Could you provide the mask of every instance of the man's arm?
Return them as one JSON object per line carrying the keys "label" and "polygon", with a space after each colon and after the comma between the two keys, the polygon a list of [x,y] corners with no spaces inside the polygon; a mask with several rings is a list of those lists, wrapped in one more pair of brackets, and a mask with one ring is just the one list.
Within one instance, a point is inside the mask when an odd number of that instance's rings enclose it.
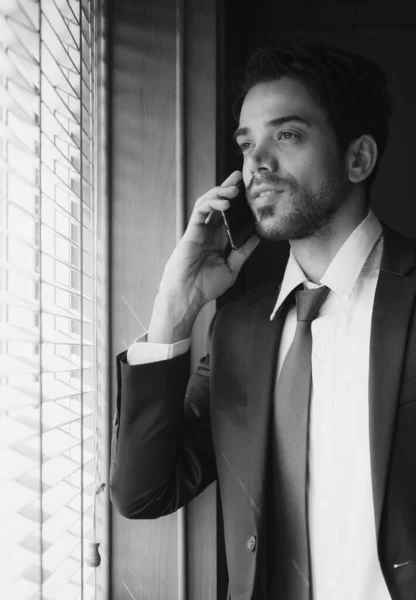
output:
{"label": "man's arm", "polygon": [[[111,453],[110,486],[111,500],[122,515],[128,518],[152,519],[174,512],[194,498],[216,478],[216,465],[212,442],[209,406],[209,355],[203,358],[188,383],[190,358],[189,352],[168,360],[138,365],[128,365],[125,352],[117,356],[117,409],[114,424]],[[210,326],[209,339],[215,317]]]}
{"label": "man's arm", "polygon": [[[122,514],[131,518],[154,518],[174,511],[188,502],[207,486],[217,476],[212,442],[209,405],[209,358],[203,359],[188,384],[190,358],[188,350],[183,356],[139,365],[128,364],[125,352],[117,359],[118,415],[113,434],[110,486],[112,500]],[[222,223],[221,211],[228,209],[229,200],[238,194],[237,184],[241,179],[241,172],[235,171],[221,185],[211,189],[197,200],[184,234],[166,264],[154,305],[148,333],[148,342],[156,344],[174,344],[190,337],[193,325],[202,307],[208,302],[217,298],[233,284],[242,265],[257,245],[260,239],[254,235],[238,250],[228,250],[228,238]]]}

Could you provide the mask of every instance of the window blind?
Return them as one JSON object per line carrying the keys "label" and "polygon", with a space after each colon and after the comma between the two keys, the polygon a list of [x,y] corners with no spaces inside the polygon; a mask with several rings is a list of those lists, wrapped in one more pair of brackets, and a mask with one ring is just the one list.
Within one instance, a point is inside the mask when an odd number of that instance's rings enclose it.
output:
{"label": "window blind", "polygon": [[96,598],[96,573],[83,564],[87,540],[92,539],[96,478],[97,384],[97,206],[95,186],[96,124],[96,8],[94,0],[2,0],[0,7],[0,393],[0,597],[4,600],[60,600]]}

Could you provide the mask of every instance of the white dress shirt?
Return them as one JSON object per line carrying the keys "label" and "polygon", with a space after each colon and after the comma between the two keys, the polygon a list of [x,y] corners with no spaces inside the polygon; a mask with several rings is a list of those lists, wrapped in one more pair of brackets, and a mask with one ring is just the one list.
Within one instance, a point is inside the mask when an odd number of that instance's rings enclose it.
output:
{"label": "white dress shirt", "polygon": [[[391,600],[378,560],[371,477],[370,456],[368,394],[370,333],[373,304],[380,266],[383,241],[381,224],[371,211],[352,233],[335,256],[319,283],[331,289],[317,319],[312,322],[312,387],[310,417],[309,476],[308,498],[313,596],[313,600]],[[304,273],[291,251],[277,302],[271,318],[290,292],[302,282],[307,287],[319,287],[306,280]],[[278,373],[294,337],[296,326],[296,308],[292,307],[288,314],[283,329],[279,352]]]}
{"label": "white dress shirt", "polygon": [[[380,268],[383,240],[381,224],[370,210],[368,215],[350,235],[331,262],[319,284],[329,286],[330,291],[318,317],[312,323],[312,384],[310,420],[309,473],[308,501],[313,595],[313,600],[391,600],[378,562],[370,462],[368,398],[370,332],[374,296]],[[136,364],[164,360],[185,352],[189,347],[190,339],[170,345],[142,343],[147,340],[145,333],[128,348],[127,359],[130,364]],[[291,251],[276,304],[270,320],[290,292],[302,282],[307,287],[319,287],[308,280]],[[296,308],[292,307],[288,314],[283,329],[278,358],[278,375],[295,334],[296,324]]]}

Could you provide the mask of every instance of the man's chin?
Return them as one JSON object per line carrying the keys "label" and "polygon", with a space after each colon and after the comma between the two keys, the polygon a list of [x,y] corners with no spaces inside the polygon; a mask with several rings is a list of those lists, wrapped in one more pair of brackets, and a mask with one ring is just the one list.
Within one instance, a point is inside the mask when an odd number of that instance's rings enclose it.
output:
{"label": "man's chin", "polygon": [[277,223],[274,219],[273,222],[257,221],[256,226],[256,231],[260,238],[270,242],[280,242],[294,240],[305,239],[312,236],[316,232],[310,223]]}
{"label": "man's chin", "polygon": [[260,238],[270,242],[277,242],[288,241],[290,238],[287,232],[279,230],[275,228],[265,227],[261,224],[256,224],[256,233]]}

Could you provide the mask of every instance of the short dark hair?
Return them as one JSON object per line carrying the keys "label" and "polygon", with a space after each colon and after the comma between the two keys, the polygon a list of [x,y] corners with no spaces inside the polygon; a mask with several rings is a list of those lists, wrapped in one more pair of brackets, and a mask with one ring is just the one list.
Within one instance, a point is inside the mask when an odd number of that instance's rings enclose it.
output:
{"label": "short dark hair", "polygon": [[333,128],[342,155],[345,153],[350,143],[365,133],[372,135],[376,141],[378,149],[378,159],[373,171],[366,181],[367,190],[371,187],[376,174],[389,137],[389,128],[394,109],[394,102],[387,89],[387,76],[379,66],[367,57],[328,46],[313,44],[304,44],[280,48],[272,47],[263,47],[254,51],[248,60],[243,74],[236,83],[236,97],[233,107],[233,114],[238,122],[243,101],[248,91],[256,84],[279,79],[284,76],[295,79],[304,84],[313,98],[326,112],[329,124]]}

